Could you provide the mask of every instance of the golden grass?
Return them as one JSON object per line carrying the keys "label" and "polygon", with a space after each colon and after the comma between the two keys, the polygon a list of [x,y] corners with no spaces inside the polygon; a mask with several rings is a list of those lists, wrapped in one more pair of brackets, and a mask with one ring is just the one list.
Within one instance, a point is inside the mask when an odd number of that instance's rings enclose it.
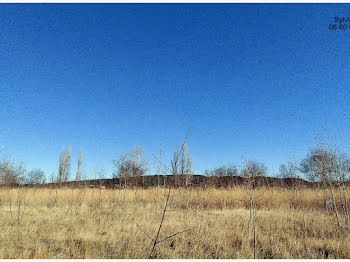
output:
{"label": "golden grass", "polygon": [[[148,258],[152,242],[137,228],[136,223],[153,236],[160,222],[161,209],[157,204],[156,188],[144,189],[137,189],[136,196],[134,190],[90,189],[48,189],[22,188],[12,189],[0,188],[0,258]],[[160,239],[177,232],[198,225],[197,229],[181,234],[157,245],[155,254],[157,258],[253,258],[252,237],[248,239],[247,230],[249,216],[248,197],[243,188],[237,187],[230,189],[193,189],[187,190],[177,189],[173,190],[170,204],[161,233]],[[255,191],[257,198],[257,258],[350,258],[350,236],[339,231],[334,213],[323,209],[323,191],[314,189],[303,189],[305,210],[306,232],[304,230],[304,222],[299,200],[294,190],[275,188],[266,189],[262,188]],[[158,192],[159,206],[164,199],[162,187]]]}

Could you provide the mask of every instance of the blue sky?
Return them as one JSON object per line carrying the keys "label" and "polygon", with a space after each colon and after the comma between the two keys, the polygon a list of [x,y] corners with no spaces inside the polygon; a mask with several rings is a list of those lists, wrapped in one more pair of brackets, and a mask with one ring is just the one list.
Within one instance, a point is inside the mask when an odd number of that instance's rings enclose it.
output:
{"label": "blue sky", "polygon": [[135,144],[143,146],[150,163],[150,173],[154,172],[152,154],[163,150],[164,158],[170,159],[175,145],[180,144],[189,126],[193,127],[188,142],[193,159],[194,173],[203,173],[204,169],[234,162],[240,166],[243,157],[263,162],[268,166],[270,173],[276,172],[280,164],[294,158],[301,159],[314,143],[314,137],[326,128],[348,152],[350,147],[349,123],[350,31],[331,31],[327,28],[335,16],[349,16],[350,5],[340,4],[113,4],[0,4],[0,145],[2,153],[25,163],[28,169],[42,168],[48,175],[57,171],[59,152],[63,146],[71,146],[73,154],[72,174],[75,170],[79,150],[83,151],[85,157],[84,170],[90,174],[97,165],[104,168],[109,176],[113,169],[112,159],[127,151]]}

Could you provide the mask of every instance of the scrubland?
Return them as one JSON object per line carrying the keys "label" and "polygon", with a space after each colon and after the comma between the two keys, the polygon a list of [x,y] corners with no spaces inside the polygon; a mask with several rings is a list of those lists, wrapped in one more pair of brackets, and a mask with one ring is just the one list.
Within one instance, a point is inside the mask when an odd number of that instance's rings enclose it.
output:
{"label": "scrubland", "polygon": [[[172,189],[168,208],[160,234],[160,239],[187,229],[192,229],[161,242],[156,246],[153,257],[158,258],[253,258],[254,246],[256,251],[256,258],[350,258],[350,241],[349,230],[342,220],[342,230],[338,227],[334,210],[324,206],[324,191],[320,189],[308,189],[296,190],[280,188],[263,188],[253,189],[256,203],[256,211],[255,246],[253,235],[252,226],[248,227],[251,215],[249,196],[243,187],[234,187],[229,189],[202,188]],[[154,187],[146,189],[57,188],[0,188],[0,258],[59,258],[148,258],[152,244],[146,233],[152,238],[158,229],[161,218],[165,194],[164,189]],[[350,195],[348,187],[346,195]]]}

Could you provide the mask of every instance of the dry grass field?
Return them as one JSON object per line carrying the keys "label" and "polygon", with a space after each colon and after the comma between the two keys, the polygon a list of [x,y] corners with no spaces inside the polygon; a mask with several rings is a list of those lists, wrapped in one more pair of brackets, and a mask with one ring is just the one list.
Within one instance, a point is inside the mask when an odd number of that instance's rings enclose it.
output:
{"label": "dry grass field", "polygon": [[[151,188],[134,190],[86,188],[78,189],[62,188],[58,189],[14,188],[0,188],[0,258],[144,258],[148,258],[152,245],[151,240],[139,229],[137,225],[153,237],[157,231],[161,218],[164,199],[164,189]],[[164,258],[253,258],[253,228],[248,226],[250,214],[249,205],[249,196],[241,186],[230,189],[173,189],[161,232],[160,239],[190,228],[196,228],[170,238],[157,245],[153,257]],[[300,191],[278,188],[261,188],[253,190],[256,200],[256,258],[350,258],[350,238],[348,229],[339,230],[333,209],[324,209],[324,191],[316,189],[305,189]]]}

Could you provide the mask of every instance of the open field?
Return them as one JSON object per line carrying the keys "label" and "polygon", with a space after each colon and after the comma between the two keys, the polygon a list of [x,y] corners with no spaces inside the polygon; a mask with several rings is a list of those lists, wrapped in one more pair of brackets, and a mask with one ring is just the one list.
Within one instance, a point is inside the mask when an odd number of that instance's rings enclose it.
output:
{"label": "open field", "polygon": [[[32,188],[0,188],[0,258],[148,258],[152,244],[150,239],[138,228],[136,223],[150,235],[154,236],[158,228],[162,212],[161,206],[164,201],[164,189],[155,187],[147,189],[139,188],[135,190],[87,188],[76,189],[62,188],[58,189]],[[160,239],[190,228],[196,228],[175,236],[157,245],[154,254],[155,258],[253,258],[253,232],[251,223],[248,236],[248,224],[250,215],[249,197],[242,186],[229,189],[200,188],[186,189],[173,189],[161,232]],[[304,189],[300,191],[280,188],[260,188],[254,190],[257,210],[256,217],[256,258],[350,258],[350,238],[348,229],[339,230],[333,209],[324,208],[324,191],[317,189]],[[349,188],[346,195],[350,195]]]}

